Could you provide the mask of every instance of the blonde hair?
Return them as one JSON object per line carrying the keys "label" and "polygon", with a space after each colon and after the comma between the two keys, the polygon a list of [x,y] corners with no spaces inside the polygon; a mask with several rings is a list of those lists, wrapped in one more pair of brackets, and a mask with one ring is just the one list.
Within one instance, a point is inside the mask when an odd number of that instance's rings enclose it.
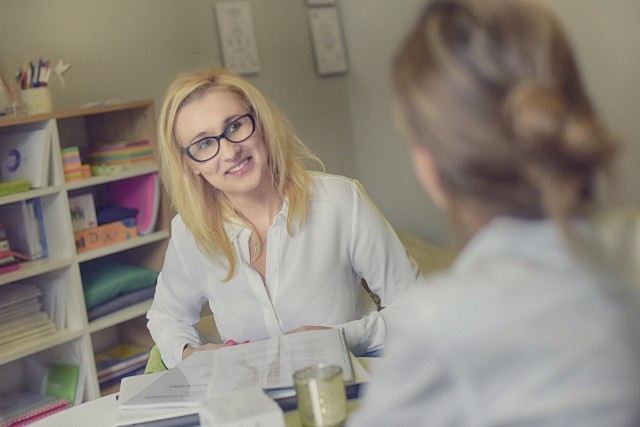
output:
{"label": "blonde hair", "polygon": [[226,90],[236,94],[249,111],[254,114],[257,128],[261,129],[268,156],[268,165],[275,189],[282,198],[287,198],[289,205],[287,227],[289,234],[293,234],[293,224],[303,225],[307,217],[310,195],[310,175],[307,168],[316,165],[322,168],[322,162],[301,142],[286,117],[255,88],[245,80],[231,72],[220,68],[211,68],[205,70],[179,75],[168,89],[159,115],[158,132],[158,141],[162,180],[173,206],[193,235],[199,247],[213,262],[222,263],[226,262],[228,273],[224,280],[228,280],[235,275],[237,264],[234,248],[225,231],[224,222],[233,217],[246,224],[248,228],[254,228],[235,213],[228,199],[223,192],[213,187],[199,174],[192,173],[187,158],[183,153],[175,134],[175,122],[178,112],[186,105],[200,98],[211,90]]}
{"label": "blonde hair", "polygon": [[460,223],[460,209],[470,209],[487,218],[502,214],[526,218],[551,217],[566,232],[569,218],[586,214],[594,199],[596,172],[607,169],[615,150],[615,145],[604,131],[583,88],[576,63],[558,22],[547,9],[527,0],[436,0],[429,3],[394,59],[393,77],[398,115],[412,142],[424,146],[433,158],[444,189],[453,202],[452,217]]}

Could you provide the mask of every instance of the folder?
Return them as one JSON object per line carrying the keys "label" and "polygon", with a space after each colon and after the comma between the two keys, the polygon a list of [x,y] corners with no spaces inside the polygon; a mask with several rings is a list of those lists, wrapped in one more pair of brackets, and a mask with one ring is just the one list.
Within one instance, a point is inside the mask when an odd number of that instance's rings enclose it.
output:
{"label": "folder", "polygon": [[48,181],[51,145],[52,134],[48,128],[35,130],[9,133],[0,135],[0,177],[3,182],[27,179],[33,188],[40,188],[48,186]]}
{"label": "folder", "polygon": [[160,193],[160,181],[157,173],[152,173],[110,183],[108,191],[108,200],[109,204],[137,210],[136,220],[138,235],[144,235],[153,232],[155,229],[159,207]]}
{"label": "folder", "polygon": [[67,364],[57,363],[49,366],[45,395],[67,400],[72,406],[76,401],[76,394],[80,370],[79,365],[75,364]]}

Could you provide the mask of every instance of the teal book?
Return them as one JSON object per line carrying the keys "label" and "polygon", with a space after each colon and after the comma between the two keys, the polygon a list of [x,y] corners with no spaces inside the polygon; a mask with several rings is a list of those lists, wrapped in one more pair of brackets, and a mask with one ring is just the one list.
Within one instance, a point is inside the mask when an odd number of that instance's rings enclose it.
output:
{"label": "teal book", "polygon": [[49,366],[47,382],[45,393],[46,395],[56,397],[62,399],[66,399],[72,406],[76,399],[76,392],[78,384],[79,372],[79,365],[75,364],[53,364]]}

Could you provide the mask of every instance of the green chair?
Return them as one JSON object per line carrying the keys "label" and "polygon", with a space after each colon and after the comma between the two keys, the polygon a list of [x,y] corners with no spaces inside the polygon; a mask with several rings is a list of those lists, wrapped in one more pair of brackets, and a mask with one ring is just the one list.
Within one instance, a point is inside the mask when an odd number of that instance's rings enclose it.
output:
{"label": "green chair", "polygon": [[159,349],[154,345],[150,351],[149,358],[145,367],[144,374],[160,372],[168,370],[162,361]]}
{"label": "green chair", "polygon": [[[217,331],[213,317],[209,310],[203,310],[203,315],[200,321],[196,326],[203,343],[212,342],[220,342],[220,337]],[[162,361],[159,349],[154,345],[150,351],[149,358],[145,367],[144,374],[153,373],[165,371],[167,368]]]}

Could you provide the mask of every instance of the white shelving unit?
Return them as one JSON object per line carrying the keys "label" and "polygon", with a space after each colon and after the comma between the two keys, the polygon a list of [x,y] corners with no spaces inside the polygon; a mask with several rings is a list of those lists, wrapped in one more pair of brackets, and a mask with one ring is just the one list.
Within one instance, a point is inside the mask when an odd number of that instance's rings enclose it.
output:
{"label": "white shelving unit", "polygon": [[[108,183],[157,171],[157,163],[150,162],[129,168],[122,172],[92,177],[69,183],[65,183],[61,151],[63,147],[78,146],[82,152],[94,144],[147,139],[155,150],[155,112],[152,100],[139,101],[21,117],[0,119],[0,145],[5,134],[18,131],[50,130],[53,136],[50,152],[49,183],[46,187],[0,197],[0,206],[40,197],[44,215],[45,232],[50,254],[46,259],[22,263],[18,270],[0,275],[0,294],[4,285],[17,282],[37,284],[47,298],[60,297],[57,332],[46,337],[0,347],[0,393],[20,391],[38,391],[43,379],[34,376],[34,366],[42,368],[50,361],[78,363],[86,374],[82,380],[83,402],[100,396],[94,354],[124,339],[151,345],[151,340],[144,326],[144,316],[150,305],[150,299],[89,322],[85,303],[80,265],[85,262],[99,258],[121,260],[155,270],[160,270],[169,236],[169,209],[167,200],[162,193],[155,232],[78,254],[75,247],[69,208],[69,198],[76,194],[88,192],[98,195],[105,193]],[[48,313],[53,320],[55,313]]]}

